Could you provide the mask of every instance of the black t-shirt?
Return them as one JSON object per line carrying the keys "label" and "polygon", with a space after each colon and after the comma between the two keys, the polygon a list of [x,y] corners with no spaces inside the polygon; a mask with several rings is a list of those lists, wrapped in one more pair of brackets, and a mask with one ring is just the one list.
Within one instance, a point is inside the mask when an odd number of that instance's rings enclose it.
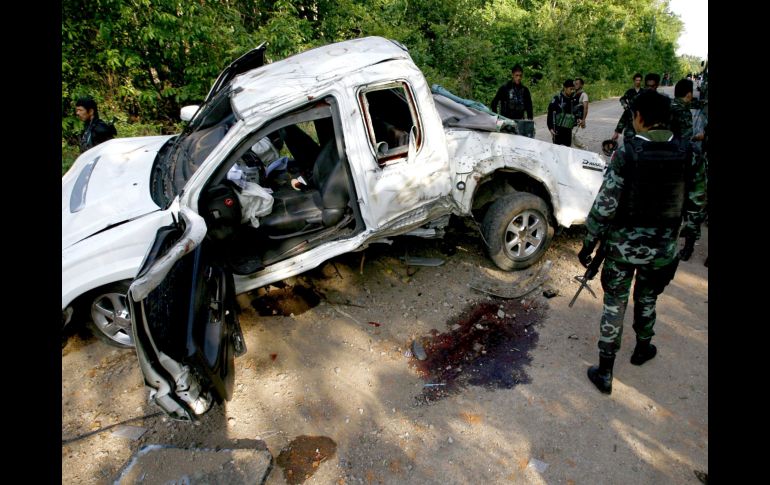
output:
{"label": "black t-shirt", "polygon": [[80,144],[81,153],[97,145],[113,138],[117,133],[115,127],[98,118],[93,118],[81,135]]}
{"label": "black t-shirt", "polygon": [[500,105],[500,114],[511,119],[532,119],[533,113],[531,95],[527,87],[522,84],[517,85],[510,81],[499,88],[492,103],[492,110],[497,112],[498,104]]}

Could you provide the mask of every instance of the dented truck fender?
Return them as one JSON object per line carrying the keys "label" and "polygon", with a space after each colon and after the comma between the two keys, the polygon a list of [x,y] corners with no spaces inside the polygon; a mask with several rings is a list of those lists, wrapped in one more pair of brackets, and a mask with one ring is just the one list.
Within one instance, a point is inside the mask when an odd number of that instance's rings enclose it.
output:
{"label": "dented truck fender", "polygon": [[447,146],[453,170],[453,184],[452,195],[460,214],[469,215],[474,205],[474,199],[480,186],[500,171],[522,173],[544,187],[548,193],[555,220],[561,226],[567,227],[584,222],[601,184],[605,163],[597,154],[583,150],[566,147],[522,136],[502,133],[446,129]]}

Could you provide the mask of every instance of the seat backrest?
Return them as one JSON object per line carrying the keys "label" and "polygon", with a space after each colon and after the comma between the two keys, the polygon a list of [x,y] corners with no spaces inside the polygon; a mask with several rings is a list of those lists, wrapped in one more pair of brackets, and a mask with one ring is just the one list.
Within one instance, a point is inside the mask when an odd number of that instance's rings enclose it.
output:
{"label": "seat backrest", "polygon": [[347,205],[350,199],[348,188],[348,182],[346,177],[345,168],[339,155],[336,145],[336,141],[333,137],[324,146],[319,154],[313,169],[313,176],[315,184],[318,188],[322,204],[322,209],[344,209]]}
{"label": "seat backrest", "polygon": [[312,176],[315,187],[321,190],[326,180],[327,180],[335,166],[339,162],[339,158],[336,152],[335,140],[332,138],[325,143],[318,154],[314,162]]}

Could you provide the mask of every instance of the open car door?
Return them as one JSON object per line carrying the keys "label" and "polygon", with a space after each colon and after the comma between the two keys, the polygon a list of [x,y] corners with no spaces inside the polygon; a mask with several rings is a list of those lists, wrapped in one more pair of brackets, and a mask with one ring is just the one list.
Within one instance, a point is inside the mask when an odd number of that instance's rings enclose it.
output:
{"label": "open car door", "polygon": [[228,65],[218,76],[207,95],[204,101],[201,105],[192,105],[183,107],[180,116],[183,121],[192,121],[199,115],[200,111],[214,99],[229,83],[236,76],[249,71],[260,67],[264,65],[264,58],[267,44],[263,41],[260,45],[246,53]]}
{"label": "open car door", "polygon": [[207,102],[221,90],[223,86],[236,76],[245,72],[255,69],[264,65],[264,57],[266,49],[266,43],[264,42],[255,48],[244,54],[230,64],[223,70],[215,81],[206,98],[205,102]]}
{"label": "open car door", "polygon": [[209,409],[213,401],[229,400],[232,395],[234,376],[234,357],[245,353],[245,346],[237,317],[233,276],[218,263],[209,241],[205,239],[206,225],[203,219],[192,210],[182,206],[179,223],[159,229],[154,243],[129,291],[129,298],[137,355],[151,399],[174,419],[193,421]]}

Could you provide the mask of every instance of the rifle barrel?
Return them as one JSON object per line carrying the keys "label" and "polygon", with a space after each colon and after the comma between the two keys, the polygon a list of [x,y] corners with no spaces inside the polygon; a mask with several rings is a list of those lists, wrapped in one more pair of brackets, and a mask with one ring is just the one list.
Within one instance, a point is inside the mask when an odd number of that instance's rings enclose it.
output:
{"label": "rifle barrel", "polygon": [[585,285],[585,283],[582,283],[573,297],[570,302],[568,306],[569,307],[571,308],[574,304]]}

